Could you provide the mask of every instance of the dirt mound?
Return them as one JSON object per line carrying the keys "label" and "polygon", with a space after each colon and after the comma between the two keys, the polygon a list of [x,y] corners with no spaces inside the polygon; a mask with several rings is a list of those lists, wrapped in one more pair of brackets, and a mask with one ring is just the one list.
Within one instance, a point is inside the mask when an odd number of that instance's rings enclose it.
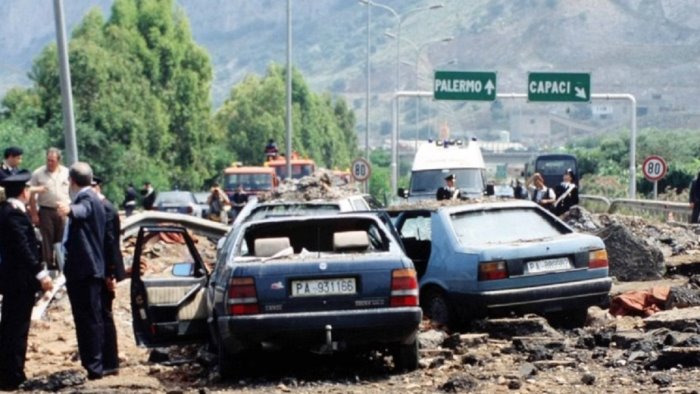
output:
{"label": "dirt mound", "polygon": [[360,184],[356,183],[347,183],[341,178],[335,176],[331,171],[325,170],[318,170],[312,175],[306,176],[300,179],[288,179],[284,181],[273,191],[264,193],[257,198],[260,202],[275,201],[300,201],[323,200],[332,200],[359,194],[360,192]]}

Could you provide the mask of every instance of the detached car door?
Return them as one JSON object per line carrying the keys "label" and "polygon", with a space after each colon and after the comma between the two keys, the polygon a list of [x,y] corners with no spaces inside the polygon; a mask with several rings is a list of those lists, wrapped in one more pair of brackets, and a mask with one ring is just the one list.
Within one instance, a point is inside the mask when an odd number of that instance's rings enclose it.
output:
{"label": "detached car door", "polygon": [[209,273],[192,239],[185,228],[173,226],[146,226],[140,228],[135,245],[131,275],[131,302],[134,334],[137,344],[149,347],[156,347],[206,341],[208,337],[206,289],[209,278]]}

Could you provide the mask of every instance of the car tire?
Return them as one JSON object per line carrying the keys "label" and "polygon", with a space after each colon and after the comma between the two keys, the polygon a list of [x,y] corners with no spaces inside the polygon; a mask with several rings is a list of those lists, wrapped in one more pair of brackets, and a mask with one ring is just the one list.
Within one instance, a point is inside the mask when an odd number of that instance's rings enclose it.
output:
{"label": "car tire", "polygon": [[435,289],[427,290],[426,294],[423,298],[422,306],[424,314],[430,319],[433,324],[439,327],[443,327],[450,328],[454,323],[454,314],[450,305],[443,292]]}
{"label": "car tire", "polygon": [[401,372],[410,372],[416,370],[419,366],[419,349],[418,340],[414,339],[412,343],[408,344],[399,344],[394,347],[392,354],[395,370]]}
{"label": "car tire", "polygon": [[217,358],[218,362],[219,374],[223,380],[227,380],[235,377],[236,372],[238,372],[236,367],[235,356],[227,352],[223,344],[223,342],[220,338],[217,342]]}

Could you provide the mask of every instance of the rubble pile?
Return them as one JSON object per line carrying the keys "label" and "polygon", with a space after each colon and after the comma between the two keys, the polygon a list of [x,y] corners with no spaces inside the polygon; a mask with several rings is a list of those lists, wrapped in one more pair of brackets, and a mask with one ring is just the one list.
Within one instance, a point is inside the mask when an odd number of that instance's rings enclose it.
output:
{"label": "rubble pile", "polygon": [[661,223],[647,220],[642,218],[613,214],[593,214],[579,206],[575,206],[562,216],[563,220],[576,230],[593,234],[599,236],[604,240],[608,253],[611,275],[622,281],[649,280],[660,279],[666,274],[667,266],[672,265],[674,261],[693,262],[700,262],[700,241],[694,231],[686,225],[678,223]]}
{"label": "rubble pile", "polygon": [[321,169],[316,171],[313,175],[306,176],[300,179],[289,179],[285,180],[274,190],[263,194],[259,196],[259,201],[271,201],[276,200],[299,201],[325,200],[341,198],[345,196],[357,195],[359,192],[359,184],[349,183],[340,183],[331,171]]}

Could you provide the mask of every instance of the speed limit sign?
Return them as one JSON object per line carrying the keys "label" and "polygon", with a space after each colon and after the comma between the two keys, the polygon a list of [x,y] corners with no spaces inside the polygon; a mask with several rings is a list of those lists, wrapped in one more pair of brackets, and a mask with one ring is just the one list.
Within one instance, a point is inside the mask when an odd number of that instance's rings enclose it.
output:
{"label": "speed limit sign", "polygon": [[356,158],[352,163],[352,175],[355,180],[361,182],[365,181],[370,178],[371,172],[371,166],[369,162],[363,158]]}
{"label": "speed limit sign", "polygon": [[644,174],[645,178],[651,182],[657,181],[661,179],[665,176],[668,169],[667,164],[664,159],[658,156],[648,156],[644,161],[642,170]]}

